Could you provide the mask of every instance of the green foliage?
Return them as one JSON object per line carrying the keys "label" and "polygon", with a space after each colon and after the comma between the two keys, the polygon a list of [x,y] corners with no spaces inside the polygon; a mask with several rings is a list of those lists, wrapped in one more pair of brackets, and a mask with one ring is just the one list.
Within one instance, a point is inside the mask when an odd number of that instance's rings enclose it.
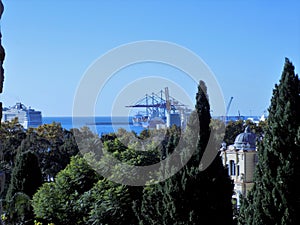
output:
{"label": "green foliage", "polygon": [[145,139],[149,138],[151,134],[150,135],[150,130],[146,129],[142,131],[139,136],[140,136],[140,138],[144,140]]}
{"label": "green foliage", "polygon": [[[165,181],[158,184],[145,187],[141,206],[137,205],[135,209],[136,214],[139,219],[139,223],[144,225],[157,224],[161,224],[165,225],[172,224],[180,225],[191,224],[225,224],[227,225],[232,223],[232,215],[231,200],[233,188],[232,182],[228,176],[227,171],[223,166],[219,155],[214,159],[212,163],[207,169],[203,171],[199,168],[200,162],[205,151],[210,135],[210,123],[211,119],[207,93],[205,84],[201,81],[198,88],[198,92],[196,97],[197,103],[196,107],[197,113],[195,111],[191,116],[190,121],[187,126],[187,129],[183,135],[184,144],[179,146],[189,152],[194,152],[191,158],[185,166],[177,173]],[[217,144],[218,134],[212,138],[216,141],[214,150],[218,151],[220,143]],[[171,169],[176,165],[172,162],[166,164]],[[166,144],[171,148],[176,147],[172,144]],[[218,127],[216,123],[212,127]],[[181,155],[182,159],[187,155]],[[168,152],[173,152],[170,148]],[[173,140],[170,137],[169,141]],[[181,166],[180,163],[176,166]]]}
{"label": "green foliage", "polygon": [[20,145],[22,141],[26,136],[24,129],[19,123],[17,118],[16,118],[11,121],[6,121],[1,124],[0,129],[1,148],[3,156],[3,161],[8,164],[13,165],[17,152],[17,150]]}
{"label": "green foliage", "polygon": [[7,195],[9,200],[11,195],[12,196],[18,192],[23,192],[29,196],[32,197],[36,190],[41,184],[42,182],[41,173],[37,156],[32,152],[28,151],[24,152],[20,152],[18,155],[14,169],[13,169],[11,182]]}
{"label": "green foliage", "polygon": [[235,139],[236,138],[238,134],[242,133],[244,131],[244,127],[243,124],[244,124],[243,120],[239,120],[235,121],[230,121],[227,123],[225,132],[224,141],[225,141],[227,145],[232,145],[234,143]]}
{"label": "green foliage", "polygon": [[98,181],[99,177],[95,171],[91,169],[85,160],[81,156],[72,157],[70,164],[63,170],[58,173],[53,183],[45,183],[37,192],[33,197],[32,204],[36,218],[40,219],[49,223],[52,222],[56,224],[66,225],[69,224],[84,224],[84,220],[87,216],[78,201],[83,193],[89,190],[93,187],[94,183]]}
{"label": "green foliage", "polygon": [[224,140],[228,146],[234,144],[235,139],[240,133],[244,132],[244,130],[246,126],[250,126],[251,131],[255,133],[258,139],[258,140],[262,138],[264,134],[264,129],[267,125],[267,122],[263,121],[260,121],[257,125],[249,120],[246,120],[245,122],[242,120],[239,120],[235,121],[230,121],[227,123],[225,133]]}
{"label": "green foliage", "polygon": [[103,179],[98,181],[96,185],[89,191],[84,194],[81,198],[81,202],[89,203],[90,207],[89,210],[90,210],[88,219],[87,219],[86,223],[91,224],[104,224],[117,225],[138,224],[132,210],[132,199],[129,192],[128,187],[124,185],[120,185],[107,180],[108,179]]}
{"label": "green foliage", "polygon": [[300,176],[300,147],[297,143],[297,137],[300,125],[300,82],[298,77],[294,71],[294,67],[290,61],[286,59],[279,85],[275,85],[269,109],[268,125],[265,129],[265,137],[258,149],[259,153],[259,162],[256,169],[254,179],[255,183],[254,187],[245,201],[241,208],[241,215],[240,224],[282,224],[300,224],[300,186],[297,180]]}
{"label": "green foliage", "polygon": [[13,196],[9,203],[8,202],[7,208],[10,210],[6,213],[7,217],[5,219],[5,224],[20,225],[29,224],[33,224],[33,216],[31,204],[30,199],[30,197],[22,192],[18,192],[13,195]]}
{"label": "green foliage", "polygon": [[[118,133],[119,138],[112,134],[104,136],[100,138],[96,135],[92,134],[88,129],[84,128],[80,130],[72,130],[72,132],[77,132],[75,137],[81,139],[80,147],[84,148],[83,144],[87,146],[82,159],[78,156],[71,160],[70,164],[56,176],[54,182],[44,184],[33,197],[33,207],[38,221],[47,222],[52,222],[56,224],[138,224],[132,208],[134,203],[141,199],[142,187],[133,187],[116,184],[101,177],[87,165],[93,165],[94,168],[101,170],[107,168],[105,163],[110,163],[110,157],[113,157],[121,161],[131,165],[144,165],[148,163],[159,161],[159,152],[157,148],[152,148],[151,144],[146,146],[149,151],[140,152],[126,146],[118,139],[125,139],[133,134],[122,130],[122,136]],[[97,152],[105,152],[106,154],[99,158]],[[118,176],[118,174],[113,173],[113,176]],[[97,149],[95,152],[93,148]]]}
{"label": "green foliage", "polygon": [[25,224],[29,221],[33,222],[33,217],[32,210],[30,204],[30,200],[33,195],[42,183],[42,177],[39,165],[37,156],[32,152],[28,151],[24,152],[20,151],[17,156],[16,164],[13,170],[12,175],[11,182],[7,193],[6,200],[5,209],[7,213],[9,222],[15,224]]}
{"label": "green foliage", "polygon": [[221,147],[221,143],[224,141],[224,137],[226,133],[224,132],[225,125],[223,121],[218,119],[211,119],[210,128],[212,131],[213,129],[214,139],[217,144],[218,142],[220,147]]}
{"label": "green foliage", "polygon": [[16,162],[16,156],[19,152],[32,151],[37,155],[44,180],[50,180],[70,162],[70,157],[78,153],[78,148],[72,133],[62,128],[60,124],[55,123],[41,126],[37,128],[29,128],[26,132],[16,118],[10,122],[7,121],[2,123],[0,130],[1,145],[2,155],[0,165],[0,169],[5,172],[5,187],[1,197],[5,198],[10,181],[13,168]]}
{"label": "green foliage", "polygon": [[52,222],[53,221],[57,221],[60,216],[62,210],[60,205],[61,197],[60,193],[54,182],[50,182],[52,183],[44,183],[42,186],[36,193],[33,197],[32,203],[34,211],[36,218],[38,218],[44,221]]}
{"label": "green foliage", "polygon": [[[126,163],[130,165],[141,166],[145,166],[143,165],[158,163],[160,158],[159,159],[160,153],[157,147],[155,146],[151,146],[151,143],[145,144],[147,145],[142,145],[141,142],[137,141],[133,142],[135,143],[130,143],[126,147],[123,142],[121,142],[119,138],[116,138],[116,139],[104,142],[104,148],[107,152],[112,154],[114,158],[115,158],[122,162]],[[141,148],[144,147],[144,149]]]}
{"label": "green foliage", "polygon": [[45,124],[39,127],[28,133],[27,137],[28,147],[34,148],[37,153],[39,157],[40,162],[44,180],[52,180],[58,172],[65,168],[69,164],[71,156],[76,155],[79,151],[75,139],[73,135],[70,131],[63,129],[59,123],[53,123],[51,124]]}
{"label": "green foliage", "polygon": [[17,150],[20,145],[22,141],[26,136],[26,134],[22,126],[21,126],[16,118],[10,122],[6,121],[1,123],[0,130],[1,150],[0,154],[1,158],[0,166],[0,170],[4,172],[6,177],[5,181],[4,190],[1,194],[1,198],[5,198],[10,181],[12,170],[13,167],[15,163],[15,159],[17,154]]}
{"label": "green foliage", "polygon": [[5,210],[8,223],[24,223],[32,220],[33,216],[30,199],[44,180],[50,180],[62,169],[70,162],[70,157],[78,153],[78,149],[72,133],[63,129],[60,124],[55,123],[47,125],[43,125],[37,128],[29,128],[26,132],[16,118],[10,122],[3,122],[0,128],[1,148],[2,151],[1,170],[5,172],[6,178],[6,182],[4,186],[4,191],[1,197],[6,199],[3,203]]}

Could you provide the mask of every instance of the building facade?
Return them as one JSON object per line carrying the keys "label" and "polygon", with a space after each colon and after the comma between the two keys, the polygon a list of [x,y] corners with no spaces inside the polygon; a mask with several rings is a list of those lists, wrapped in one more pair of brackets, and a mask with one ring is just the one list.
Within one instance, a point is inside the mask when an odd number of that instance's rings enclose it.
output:
{"label": "building facade", "polygon": [[228,173],[234,182],[234,190],[233,199],[235,200],[238,208],[240,204],[240,195],[246,196],[248,192],[252,188],[254,183],[253,179],[255,167],[258,161],[256,146],[256,134],[252,133],[249,126],[247,126],[244,132],[238,135],[235,140],[234,144],[227,147],[224,143],[221,150],[221,155],[223,163],[228,169]]}

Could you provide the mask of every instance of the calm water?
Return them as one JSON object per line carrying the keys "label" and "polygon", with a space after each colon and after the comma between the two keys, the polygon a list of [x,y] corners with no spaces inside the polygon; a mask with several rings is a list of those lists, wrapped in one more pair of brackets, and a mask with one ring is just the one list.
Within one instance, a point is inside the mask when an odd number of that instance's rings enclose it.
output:
{"label": "calm water", "polygon": [[90,118],[84,117],[80,118],[76,118],[73,124],[73,118],[71,117],[43,117],[43,124],[51,124],[52,122],[56,122],[61,124],[63,128],[67,129],[68,130],[72,128],[79,128],[85,126],[86,126],[97,132],[99,135],[107,133],[116,132],[119,128],[123,128],[127,130],[128,131],[134,131],[138,134],[144,129],[143,127],[139,127],[131,125],[131,118],[125,117],[100,117]]}
{"label": "calm water", "polygon": [[[116,132],[119,128],[123,128],[127,130],[128,131],[134,131],[138,134],[143,130],[146,128],[131,125],[132,118],[124,117],[111,117],[105,116],[107,117],[97,117],[93,118],[89,117],[76,118],[75,123],[73,123],[73,118],[71,117],[43,117],[43,124],[51,124],[52,122],[56,122],[61,124],[63,128],[69,130],[72,128],[79,128],[84,126],[88,126],[92,130],[100,135],[103,134],[107,133]],[[238,119],[237,117],[229,117],[229,120],[233,120],[234,121]],[[252,116],[255,120],[259,120],[259,117],[255,116],[257,117]],[[238,118],[241,119],[245,119],[243,118]]]}

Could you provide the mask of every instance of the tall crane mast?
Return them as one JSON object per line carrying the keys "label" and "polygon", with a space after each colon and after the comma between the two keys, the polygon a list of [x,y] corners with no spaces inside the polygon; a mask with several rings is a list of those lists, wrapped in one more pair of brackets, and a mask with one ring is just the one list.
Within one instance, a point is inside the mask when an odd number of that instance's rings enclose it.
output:
{"label": "tall crane mast", "polygon": [[166,104],[166,108],[167,112],[170,112],[171,108],[171,104],[170,100],[168,87],[165,87],[165,92]]}
{"label": "tall crane mast", "polygon": [[233,98],[234,97],[231,97],[226,109],[225,121],[226,119],[225,123],[227,123],[227,120],[229,111]]}
{"label": "tall crane mast", "polygon": [[170,122],[171,124],[170,118],[171,104],[170,100],[168,87],[165,87],[165,91],[166,105],[166,112],[167,110],[166,117],[166,123],[167,127],[170,127]]}

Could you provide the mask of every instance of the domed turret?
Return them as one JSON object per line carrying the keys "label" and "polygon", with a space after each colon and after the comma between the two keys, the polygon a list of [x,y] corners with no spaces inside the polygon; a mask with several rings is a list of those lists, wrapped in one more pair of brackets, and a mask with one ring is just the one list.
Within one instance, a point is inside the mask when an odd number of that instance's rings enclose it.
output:
{"label": "domed turret", "polygon": [[249,126],[248,125],[245,129],[245,131],[237,136],[234,143],[234,147],[239,150],[255,150],[256,148],[256,136],[255,134],[251,132],[251,130]]}

